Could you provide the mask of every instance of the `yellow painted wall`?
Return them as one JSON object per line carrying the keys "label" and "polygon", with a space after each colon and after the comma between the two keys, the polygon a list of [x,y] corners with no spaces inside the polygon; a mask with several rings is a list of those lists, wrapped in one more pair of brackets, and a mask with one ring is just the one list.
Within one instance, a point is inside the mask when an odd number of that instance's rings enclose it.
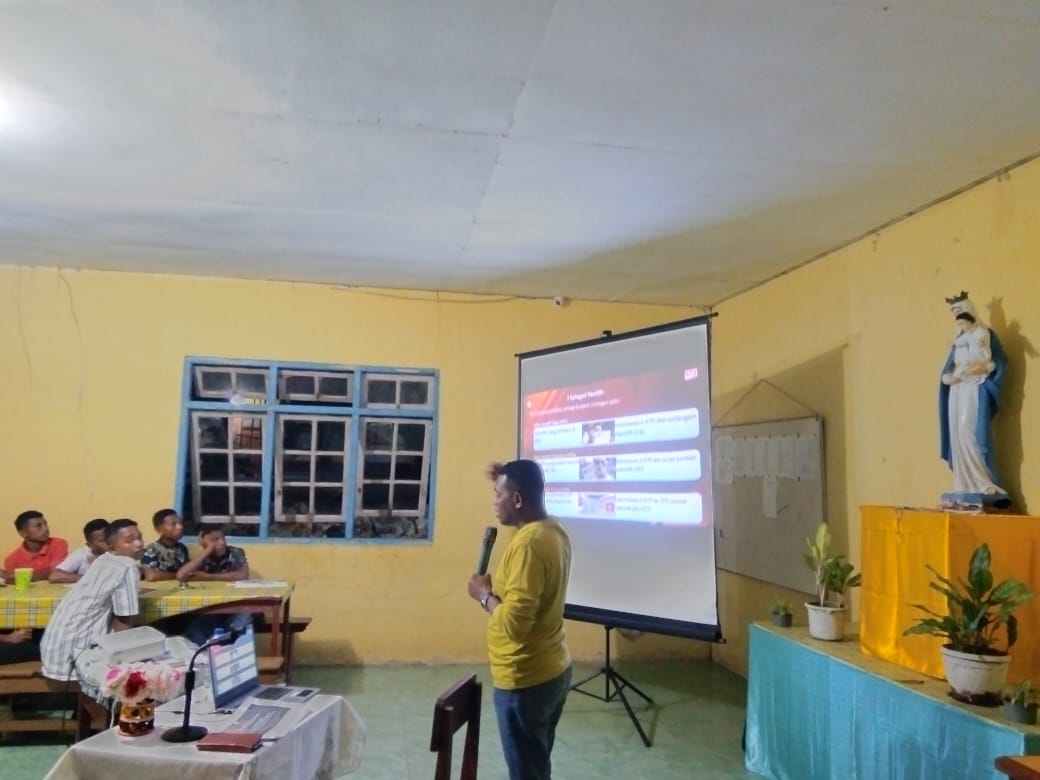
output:
{"label": "yellow painted wall", "polygon": [[[969,289],[983,319],[996,329],[1008,353],[1010,365],[1003,407],[996,424],[1000,466],[1006,486],[1022,508],[1040,512],[1040,164],[1034,161],[720,306],[713,343],[715,414],[764,377],[825,415],[828,477],[828,513],[838,541],[859,564],[859,506],[865,503],[930,506],[951,486],[951,476],[938,454],[937,392],[939,374],[953,335],[952,321],[943,297]],[[746,624],[767,616],[771,601],[781,590],[741,576],[720,574],[720,613],[729,644],[713,648],[713,657],[731,669],[746,672]],[[799,414],[800,409],[763,387],[737,410],[735,422]],[[805,620],[803,608],[795,616]]]}
{"label": "yellow painted wall", "polygon": [[[470,661],[484,659],[483,614],[464,594],[483,527],[492,521],[490,487],[481,474],[485,464],[515,452],[516,352],[677,319],[692,313],[679,308],[577,303],[561,309],[543,302],[346,290],[323,286],[206,278],[0,267],[0,408],[5,422],[0,457],[0,539],[4,548],[16,545],[13,517],[27,507],[45,511],[54,532],[78,543],[81,525],[92,516],[132,516],[147,525],[153,510],[172,503],[183,358],[190,355],[432,367],[441,369],[441,415],[435,538],[432,546],[248,545],[249,560],[263,575],[296,581],[295,612],[316,618],[301,642],[300,660],[368,663]],[[620,641],[622,656],[682,655],[707,657],[706,645],[674,639],[646,637]],[[571,624],[571,649],[578,658],[592,658],[601,652],[602,630]]]}

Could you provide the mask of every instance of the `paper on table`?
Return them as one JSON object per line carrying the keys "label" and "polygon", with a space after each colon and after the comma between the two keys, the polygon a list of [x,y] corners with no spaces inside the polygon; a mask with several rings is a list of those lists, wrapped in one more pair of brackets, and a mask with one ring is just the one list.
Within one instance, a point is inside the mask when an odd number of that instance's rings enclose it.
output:
{"label": "paper on table", "polygon": [[774,519],[778,518],[778,480],[776,476],[772,475],[766,475],[763,480],[763,513],[767,518]]}
{"label": "paper on table", "polygon": [[288,582],[284,581],[268,580],[240,580],[232,583],[232,587],[239,588],[282,588],[288,586]]}

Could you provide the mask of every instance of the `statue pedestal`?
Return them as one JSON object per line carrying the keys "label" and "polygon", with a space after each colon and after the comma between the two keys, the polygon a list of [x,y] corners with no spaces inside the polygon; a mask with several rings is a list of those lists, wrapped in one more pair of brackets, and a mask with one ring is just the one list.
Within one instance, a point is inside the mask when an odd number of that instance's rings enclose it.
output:
{"label": "statue pedestal", "polygon": [[[1012,576],[1040,592],[1040,518],[1020,515],[970,514],[950,511],[874,506],[861,507],[862,533],[862,569],[860,643],[863,652],[934,677],[943,678],[939,638],[920,636],[904,637],[902,632],[923,615],[911,605],[922,604],[943,615],[947,609],[944,596],[929,587],[932,577],[925,564],[931,565],[942,575],[955,581],[966,578],[971,554],[977,546],[985,542],[991,550],[995,583]],[[1015,612],[1019,622],[1019,640],[1011,650],[1009,681],[1040,680],[1040,594]],[[1000,631],[1001,643],[1006,636]]]}

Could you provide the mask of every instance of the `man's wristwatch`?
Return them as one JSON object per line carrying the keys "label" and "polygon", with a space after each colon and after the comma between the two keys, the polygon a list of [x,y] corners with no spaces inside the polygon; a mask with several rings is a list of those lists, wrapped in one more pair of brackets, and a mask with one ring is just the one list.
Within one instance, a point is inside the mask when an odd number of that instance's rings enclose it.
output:
{"label": "man's wristwatch", "polygon": [[487,611],[487,607],[489,599],[492,598],[494,594],[489,590],[480,600],[480,604],[483,610]]}

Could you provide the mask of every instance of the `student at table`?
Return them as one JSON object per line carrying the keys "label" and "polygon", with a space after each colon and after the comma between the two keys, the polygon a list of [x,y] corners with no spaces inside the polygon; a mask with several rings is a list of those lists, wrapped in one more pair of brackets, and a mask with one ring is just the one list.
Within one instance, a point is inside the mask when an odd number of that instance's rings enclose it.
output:
{"label": "student at table", "polygon": [[47,520],[42,513],[36,510],[28,510],[18,515],[14,523],[16,529],[23,542],[6,556],[3,568],[8,580],[13,580],[15,570],[19,568],[32,568],[34,580],[46,580],[55,566],[68,556],[68,545],[64,539],[50,536]]}
{"label": "student at table", "polygon": [[85,545],[72,552],[52,570],[49,578],[51,582],[60,583],[73,583],[77,581],[84,575],[96,558],[108,551],[105,535],[106,530],[109,525],[108,521],[101,518],[95,518],[86,523],[83,529]]}
{"label": "student at table", "polygon": [[43,676],[58,681],[76,680],[81,667],[75,666],[81,655],[107,633],[128,629],[139,611],[138,592],[140,576],[137,560],[143,551],[143,543],[137,524],[132,520],[123,517],[109,524],[106,535],[109,551],[98,557],[85,574],[59,603],[44,632],[40,646]]}
{"label": "student at table", "polygon": [[[228,545],[224,528],[210,526],[203,529],[200,534],[201,555],[187,563],[178,570],[176,577],[181,582],[192,580],[215,581],[233,581],[249,579],[249,567],[245,552],[240,548]],[[183,634],[195,644],[200,645],[219,629],[246,629],[253,617],[247,613],[228,616],[214,615],[203,615],[192,617]]]}
{"label": "student at table", "polygon": [[179,541],[183,535],[183,522],[174,509],[159,509],[153,516],[153,526],[159,535],[158,539],[146,547],[141,559],[141,563],[145,580],[150,581],[172,580],[176,578],[178,572],[189,560],[188,548]]}

